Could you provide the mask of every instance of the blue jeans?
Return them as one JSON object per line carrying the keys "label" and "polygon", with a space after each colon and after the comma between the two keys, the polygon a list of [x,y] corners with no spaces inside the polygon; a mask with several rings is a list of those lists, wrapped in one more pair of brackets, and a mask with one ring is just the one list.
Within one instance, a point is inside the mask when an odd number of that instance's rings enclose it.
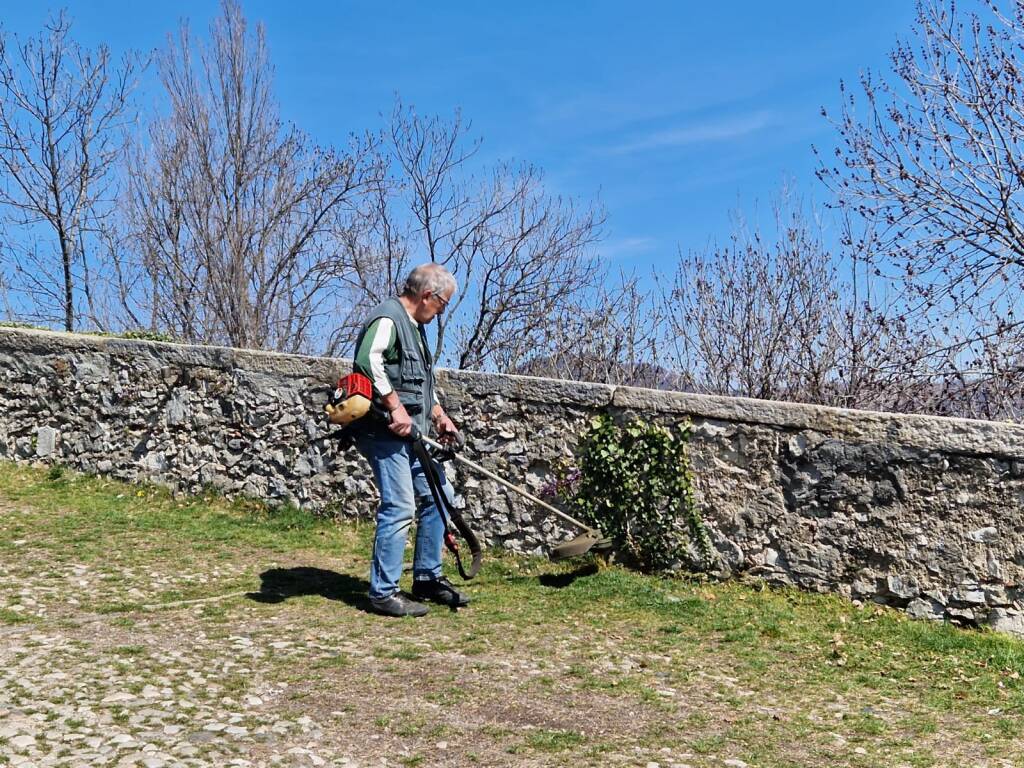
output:
{"label": "blue jeans", "polygon": [[[371,566],[369,597],[386,598],[398,591],[408,530],[418,512],[417,528],[413,566],[413,579],[438,579],[442,574],[441,562],[444,531],[444,522],[433,498],[422,466],[410,442],[396,436],[375,433],[362,436],[356,440],[357,447],[370,464],[381,499],[376,518],[376,528]],[[438,465],[443,491],[449,500],[453,499],[453,488]]]}

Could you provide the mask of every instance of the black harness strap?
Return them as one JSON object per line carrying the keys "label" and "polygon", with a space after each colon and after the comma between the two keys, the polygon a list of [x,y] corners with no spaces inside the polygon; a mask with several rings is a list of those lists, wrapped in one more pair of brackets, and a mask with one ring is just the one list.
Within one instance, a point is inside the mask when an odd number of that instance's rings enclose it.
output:
{"label": "black harness strap", "polygon": [[[444,540],[446,546],[454,555],[459,573],[464,580],[471,580],[479,572],[482,561],[482,551],[479,541],[460,513],[451,503],[444,492],[436,463],[428,448],[418,434],[414,432],[413,447],[425,474],[430,490],[443,522],[445,530]],[[466,541],[473,560],[467,572],[463,565],[457,542],[450,526],[449,520]]]}

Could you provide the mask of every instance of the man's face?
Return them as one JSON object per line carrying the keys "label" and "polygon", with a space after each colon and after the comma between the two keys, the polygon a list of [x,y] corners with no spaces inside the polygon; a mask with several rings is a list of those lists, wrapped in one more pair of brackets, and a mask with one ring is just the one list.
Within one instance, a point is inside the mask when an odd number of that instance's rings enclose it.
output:
{"label": "man's face", "polygon": [[453,291],[448,291],[437,293],[428,290],[421,293],[419,305],[414,313],[417,322],[428,324],[438,315],[444,312],[453,295]]}

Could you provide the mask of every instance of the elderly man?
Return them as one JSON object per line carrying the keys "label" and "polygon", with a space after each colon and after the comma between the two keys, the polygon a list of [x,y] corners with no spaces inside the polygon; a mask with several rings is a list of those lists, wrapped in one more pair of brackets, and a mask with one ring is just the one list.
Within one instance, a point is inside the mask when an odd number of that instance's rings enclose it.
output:
{"label": "elderly man", "polygon": [[[372,310],[356,344],[354,369],[372,380],[375,403],[390,414],[389,422],[368,418],[360,421],[355,444],[371,465],[381,498],[377,513],[369,593],[372,610],[388,616],[423,616],[428,610],[422,599],[456,607],[466,606],[469,601],[442,574],[441,559],[445,524],[430,492],[426,477],[409,439],[414,423],[424,435],[432,424],[440,442],[449,442],[457,437],[456,427],[441,406],[435,392],[434,368],[424,327],[445,310],[457,287],[453,276],[441,265],[430,263],[413,268],[399,297],[389,299]],[[418,518],[413,567],[412,597],[399,590],[407,532],[418,510]],[[451,498],[453,489],[442,475],[444,492]]]}

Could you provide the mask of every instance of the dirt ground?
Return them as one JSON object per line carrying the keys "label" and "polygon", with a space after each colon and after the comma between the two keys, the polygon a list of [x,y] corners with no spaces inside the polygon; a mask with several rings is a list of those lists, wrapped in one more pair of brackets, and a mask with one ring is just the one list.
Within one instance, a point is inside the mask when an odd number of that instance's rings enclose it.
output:
{"label": "dirt ground", "polygon": [[857,696],[769,684],[736,672],[725,641],[708,636],[706,645],[672,640],[679,627],[630,620],[599,604],[573,604],[565,595],[596,574],[591,570],[545,576],[509,567],[467,587],[474,603],[457,613],[437,605],[425,619],[386,619],[367,612],[364,554],[357,551],[329,554],[314,548],[284,554],[229,542],[194,552],[144,533],[102,543],[108,556],[76,559],[75,537],[85,536],[80,527],[32,534],[40,512],[24,504],[0,503],[0,764],[27,766],[467,766],[639,766],[646,768],[849,765],[854,766],[972,765],[986,768],[1020,765],[1019,754],[993,754],[964,736],[963,723],[938,719],[912,734],[902,719],[907,701],[888,693],[866,703]]}

